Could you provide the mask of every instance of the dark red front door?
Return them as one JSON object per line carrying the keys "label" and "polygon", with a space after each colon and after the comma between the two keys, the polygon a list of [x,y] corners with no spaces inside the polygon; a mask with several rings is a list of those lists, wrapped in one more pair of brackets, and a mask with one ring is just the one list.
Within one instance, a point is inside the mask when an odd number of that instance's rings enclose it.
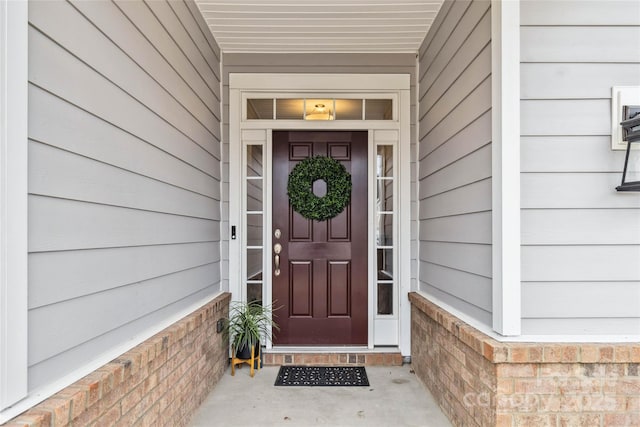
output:
{"label": "dark red front door", "polygon": [[[273,292],[274,306],[282,306],[275,314],[281,330],[274,335],[274,345],[366,345],[368,340],[367,317],[367,249],[368,245],[367,232],[367,132],[334,131],[273,131],[273,244],[279,243],[283,247],[279,255],[280,274],[273,277]],[[342,163],[351,175],[352,183],[351,204],[341,213],[328,221],[316,221],[306,219],[290,207],[287,194],[288,175],[295,165],[305,158],[318,155],[328,156]]]}

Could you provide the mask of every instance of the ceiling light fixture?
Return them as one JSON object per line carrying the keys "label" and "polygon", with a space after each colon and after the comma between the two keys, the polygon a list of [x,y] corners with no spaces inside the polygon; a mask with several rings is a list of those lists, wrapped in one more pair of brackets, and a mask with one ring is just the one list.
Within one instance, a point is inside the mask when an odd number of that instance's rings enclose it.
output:
{"label": "ceiling light fixture", "polygon": [[311,113],[306,114],[305,119],[308,120],[334,120],[331,109],[325,106],[325,104],[315,104],[314,108]]}

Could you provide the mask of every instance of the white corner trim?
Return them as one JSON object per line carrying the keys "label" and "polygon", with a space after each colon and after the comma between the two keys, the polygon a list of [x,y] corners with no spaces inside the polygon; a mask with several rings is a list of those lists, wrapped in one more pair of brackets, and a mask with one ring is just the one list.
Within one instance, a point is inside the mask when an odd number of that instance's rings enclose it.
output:
{"label": "white corner trim", "polygon": [[[242,237],[244,232],[242,228],[242,203],[241,199],[242,177],[241,163],[242,159],[242,146],[240,125],[242,114],[241,90],[229,88],[229,162],[228,166],[229,188],[229,208],[228,212],[229,218],[228,226],[229,258],[228,262],[229,268],[229,291],[232,295],[232,301],[242,300],[241,283]],[[237,239],[231,239],[231,229],[235,225]]]}
{"label": "white corner trim", "polygon": [[1,1],[0,6],[0,411],[25,397],[27,393],[27,338],[27,312],[28,308],[27,291],[27,134],[28,62],[28,3],[24,1]]}
{"label": "white corner trim", "polygon": [[491,0],[492,62],[492,251],[493,303],[493,330],[504,336],[516,336],[521,334],[521,300],[520,217],[520,7],[519,0],[505,1]]}
{"label": "white corner trim", "polygon": [[[223,255],[225,251],[224,239],[220,238],[218,244],[218,248],[221,258],[219,269],[221,280],[221,291],[229,291],[228,256],[227,257],[227,273],[225,274],[223,263]],[[223,152],[225,142],[224,125],[226,118],[223,97],[221,94],[219,102],[220,114],[220,119],[218,123],[218,127],[221,138],[219,142],[220,146],[220,151]],[[219,227],[220,236],[225,236],[222,227],[226,226],[230,230],[228,212],[227,208],[225,213],[224,202],[220,202],[218,214],[221,219]],[[219,93],[224,95],[224,54],[221,50],[219,53]],[[220,195],[225,195],[225,184],[224,179],[220,179],[218,191]],[[225,165],[224,161],[220,161],[222,178],[225,176],[225,168],[228,168],[228,163]],[[230,242],[230,231],[229,231],[228,239]],[[227,218],[224,217],[226,212]]]}
{"label": "white corner trim", "polygon": [[409,89],[400,92],[398,107],[401,112],[400,117],[401,122],[399,127],[400,137],[398,145],[398,158],[399,170],[398,177],[399,181],[397,185],[398,189],[399,203],[397,207],[398,217],[398,235],[400,244],[398,245],[399,303],[399,345],[402,356],[411,356],[411,309],[408,295],[411,290],[411,173],[411,140],[410,121],[411,97]]}

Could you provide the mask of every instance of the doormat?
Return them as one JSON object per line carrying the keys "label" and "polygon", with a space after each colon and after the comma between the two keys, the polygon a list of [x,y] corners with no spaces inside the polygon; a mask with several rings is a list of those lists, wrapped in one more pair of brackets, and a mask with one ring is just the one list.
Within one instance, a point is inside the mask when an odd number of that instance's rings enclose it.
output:
{"label": "doormat", "polygon": [[366,372],[365,367],[330,367],[308,366],[281,366],[274,385],[277,386],[370,386]]}

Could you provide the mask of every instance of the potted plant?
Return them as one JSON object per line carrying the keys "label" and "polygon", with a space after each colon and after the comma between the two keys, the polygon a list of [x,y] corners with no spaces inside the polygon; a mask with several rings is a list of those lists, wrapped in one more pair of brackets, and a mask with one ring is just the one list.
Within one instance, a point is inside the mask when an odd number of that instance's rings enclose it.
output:
{"label": "potted plant", "polygon": [[264,305],[259,301],[245,302],[232,302],[229,311],[229,318],[226,323],[224,331],[225,335],[229,340],[232,347],[233,357],[240,359],[250,359],[252,345],[254,349],[254,357],[258,357],[261,337],[264,337],[268,339],[271,335],[273,329],[279,330],[279,326],[272,318],[273,310],[271,305]]}

